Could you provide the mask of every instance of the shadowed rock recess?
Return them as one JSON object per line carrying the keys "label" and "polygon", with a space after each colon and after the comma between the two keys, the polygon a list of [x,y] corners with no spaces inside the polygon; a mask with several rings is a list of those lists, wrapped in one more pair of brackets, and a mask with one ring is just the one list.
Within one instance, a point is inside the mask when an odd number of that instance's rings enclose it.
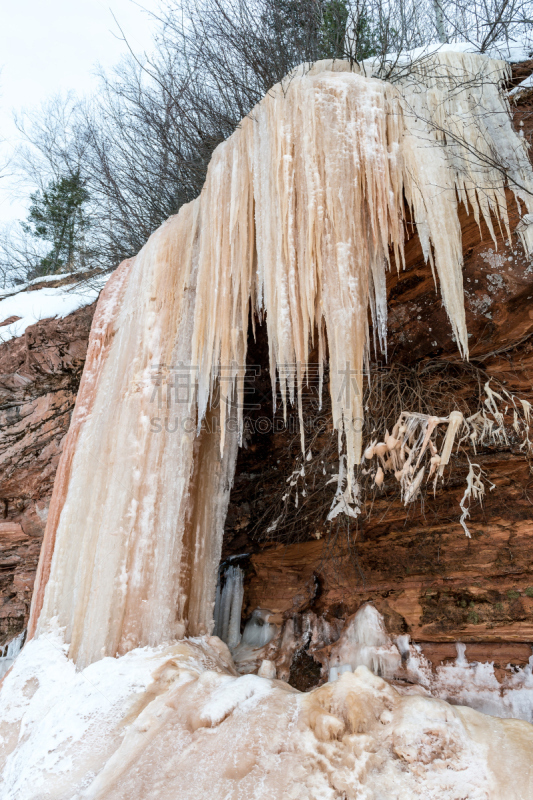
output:
{"label": "shadowed rock recess", "polygon": [[[252,277],[235,291],[233,321],[241,312],[248,325],[236,323],[225,354],[243,353],[245,362],[230,374],[242,402],[242,443],[237,452],[240,411],[228,410],[230,434],[210,433],[226,383],[203,378],[205,424],[176,480],[185,499],[161,510],[161,525],[182,525],[181,540],[164,551],[141,537],[135,542],[131,583],[116,575],[131,594],[120,608],[120,631],[113,617],[114,595],[102,609],[102,635],[94,633],[95,619],[75,608],[99,586],[94,575],[85,581],[81,561],[95,556],[85,538],[74,556],[66,552],[68,519],[75,519],[81,453],[91,453],[83,427],[90,416],[104,413],[103,378],[119,396],[119,378],[134,398],[123,413],[169,439],[166,451],[150,453],[151,467],[171,461],[174,425],[181,424],[178,383],[172,396],[143,362],[113,380],[105,374],[106,357],[116,345],[114,326],[126,297],[145,279],[133,260],[117,270],[100,302],[84,382],[55,492],[30,629],[38,634],[22,652],[20,674],[10,673],[16,692],[35,677],[29,660],[50,659],[58,673],[39,689],[60,700],[60,680],[93,682],[109,691],[109,709],[126,703],[133,723],[123,738],[111,729],[114,711],[102,710],[98,724],[106,732],[102,760],[83,750],[74,778],[48,777],[53,797],[67,798],[74,784],[90,798],[147,798],[152,759],[166,759],[160,798],[194,783],[197,797],[208,797],[217,748],[233,748],[234,761],[213,777],[217,798],[229,785],[252,797],[254,768],[267,777],[264,797],[352,797],[354,774],[362,786],[372,772],[372,797],[385,797],[401,771],[407,797],[527,798],[532,785],[529,773],[506,795],[513,773],[530,758],[533,739],[512,720],[491,720],[489,730],[479,712],[533,721],[533,476],[531,459],[507,396],[533,403],[533,261],[517,228],[526,203],[506,190],[510,235],[491,209],[478,220],[465,194],[458,206],[462,243],[466,343],[451,300],[437,289],[407,199],[399,225],[406,233],[403,269],[395,270],[400,251],[388,253],[393,268],[386,272],[387,353],[380,352],[380,309],[369,316],[370,359],[354,386],[361,396],[350,412],[364,411],[363,446],[386,433],[377,428],[384,408],[391,408],[385,432],[390,436],[400,412],[475,415],[493,389],[502,399],[506,435],[479,441],[474,451],[455,446],[435,491],[431,482],[409,503],[397,477],[366,460],[358,513],[331,513],[341,463],[357,462],[360,442],[346,437],[346,450],[339,455],[335,386],[339,387],[322,318],[310,318],[315,331],[307,377],[284,414],[285,390],[278,384],[274,409],[271,375],[282,364],[284,327],[277,321],[278,352],[272,353],[273,286],[263,290],[270,306],[260,313],[242,301],[243,292],[260,293]],[[34,582],[55,476],[83,371],[95,303],[61,319],[43,319],[0,347],[0,644],[4,646],[28,627]],[[172,595],[173,608],[143,613],[143,565],[160,563],[174,557],[177,572],[155,590]],[[193,327],[187,299],[180,313],[180,336],[203,356],[218,333]],[[513,126],[533,142],[533,89],[512,96]],[[477,748],[494,748],[499,736],[504,740],[505,762],[486,780]],[[481,471],[485,494],[462,507],[472,461]],[[60,577],[73,560],[71,600],[59,603]],[[199,535],[205,524],[224,532],[219,552]],[[173,359],[181,354],[160,341],[147,321],[154,351]],[[185,743],[173,763],[165,731],[177,731]],[[165,228],[138,257],[150,269]],[[325,752],[334,772],[305,782]],[[533,62],[512,66],[514,84],[531,74]],[[234,144],[234,159],[245,158],[245,130]],[[156,277],[148,290],[169,293],[164,277]],[[121,663],[128,664],[122,695],[116,690]],[[183,278],[182,293],[190,292],[197,265]],[[437,776],[437,761],[454,772],[447,782]],[[280,758],[292,781],[280,789]],[[252,217],[253,197],[243,194],[239,201]],[[119,449],[106,451],[103,431],[101,459],[118,457]],[[242,229],[235,238],[253,263]],[[248,737],[249,753],[237,742],[237,729]],[[117,544],[101,538],[112,562]],[[225,719],[240,717],[224,740]],[[327,352],[321,393],[318,364]],[[282,750],[295,724],[293,749]],[[336,364],[343,365],[343,348],[337,342]],[[202,747],[202,769],[191,754]],[[150,470],[131,480],[149,483]],[[144,730],[150,730],[150,743],[139,744]],[[162,489],[149,484],[157,503]],[[56,628],[67,628],[67,646]],[[215,630],[208,625],[214,602]],[[344,495],[349,510],[355,497]],[[175,644],[185,634],[196,638]]]}

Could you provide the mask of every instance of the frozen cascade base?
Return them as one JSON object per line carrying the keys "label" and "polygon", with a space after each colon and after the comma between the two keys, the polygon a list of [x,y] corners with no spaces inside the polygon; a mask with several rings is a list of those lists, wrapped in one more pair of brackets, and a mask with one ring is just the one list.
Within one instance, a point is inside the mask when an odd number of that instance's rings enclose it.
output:
{"label": "frozen cascade base", "polygon": [[218,637],[200,637],[157,648],[138,648],[119,658],[104,658],[79,671],[67,657],[61,631],[52,629],[26,644],[0,688],[0,756],[2,772],[0,795],[4,800],[85,799],[142,800],[261,799],[383,799],[526,800],[533,797],[533,726],[526,721],[493,717],[425,695],[423,688],[412,684],[411,693],[401,692],[362,665],[307,693],[298,692],[283,681],[236,673],[228,648]]}

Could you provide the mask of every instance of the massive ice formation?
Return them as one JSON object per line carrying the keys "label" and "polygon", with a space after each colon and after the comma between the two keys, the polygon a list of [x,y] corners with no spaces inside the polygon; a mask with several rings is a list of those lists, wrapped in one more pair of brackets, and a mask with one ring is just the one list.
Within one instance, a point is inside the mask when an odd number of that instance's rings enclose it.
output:
{"label": "massive ice formation", "polygon": [[[267,318],[272,382],[279,380],[284,404],[289,397],[299,404],[311,340],[318,335],[320,359],[329,358],[333,416],[350,473],[361,455],[362,371],[368,344],[368,308],[383,348],[386,335],[385,269],[392,263],[401,269],[405,225],[414,220],[426,255],[434,268],[460,351],[468,353],[463,302],[461,233],[457,213],[460,200],[492,230],[493,218],[507,227],[505,181],[530,213],[533,181],[523,141],[514,133],[498,85],[508,69],[505,64],[467,53],[442,53],[431,56],[406,74],[393,75],[394,83],[354,72],[346,62],[320,62],[311,69],[301,68],[270,92],[214,154],[202,194],[156,231],[137,257],[119,268],[103,292],[95,319],[83,382],[56,481],[33,604],[30,636],[55,616],[65,629],[71,657],[82,667],[104,656],[179,637],[211,632],[222,531],[242,422],[242,396],[249,315]],[[158,411],[156,397],[171,406],[171,426],[152,422]],[[216,390],[228,399],[215,410],[210,403]],[[191,391],[183,404],[175,401],[185,382]]]}
{"label": "massive ice formation", "polygon": [[[405,637],[393,644],[376,610],[367,605],[347,626],[330,652],[331,681],[305,695],[271,676],[286,677],[298,639],[291,619],[279,633],[281,657],[272,661],[278,630],[264,608],[253,615],[239,644],[242,573],[232,566],[217,600],[217,632],[231,644],[234,655],[211,633],[223,529],[242,426],[242,397],[249,320],[266,319],[273,386],[279,381],[283,401],[300,404],[310,344],[317,337],[322,364],[328,356],[332,405],[348,487],[343,506],[350,507],[353,469],[361,457],[362,371],[368,352],[369,312],[377,342],[386,345],[386,268],[401,268],[406,226],[415,224],[434,273],[460,352],[468,354],[463,298],[459,201],[492,231],[493,222],[508,228],[505,183],[525,211],[533,214],[533,178],[522,139],[515,135],[497,84],[506,74],[506,65],[477,55],[441,53],[381,81],[378,66],[368,62],[359,73],[340,61],[297,70],[270,93],[214,153],[202,195],[156,231],[138,256],[117,269],[100,297],[80,391],[56,479],[35,589],[28,642],[0,687],[0,733],[1,795],[8,800],[175,797],[338,798],[531,798],[533,729],[526,721],[492,719],[420,694],[474,674],[459,659],[452,677],[432,678]],[[368,669],[395,680],[406,675],[422,683],[418,695],[401,694]],[[533,239],[525,216],[523,242]],[[236,674],[260,666],[261,676]],[[448,443],[456,432],[450,418]],[[217,392],[228,400],[214,405]]]}
{"label": "massive ice formation", "polygon": [[158,231],[134,262],[122,264],[102,293],[93,324],[86,365],[74,413],[56,479],[39,567],[30,626],[30,636],[42,607],[38,631],[54,616],[65,626],[71,657],[82,666],[107,655],[126,652],[139,644],[154,644],[211,629],[221,539],[237,447],[236,433],[229,433],[222,457],[218,432],[190,435],[189,408],[175,404],[176,430],[153,433],[149,420],[158,410],[152,403],[154,366],[161,371],[180,362],[191,363],[191,339],[194,305],[187,277],[179,270],[181,241],[174,228],[184,223],[185,212]]}

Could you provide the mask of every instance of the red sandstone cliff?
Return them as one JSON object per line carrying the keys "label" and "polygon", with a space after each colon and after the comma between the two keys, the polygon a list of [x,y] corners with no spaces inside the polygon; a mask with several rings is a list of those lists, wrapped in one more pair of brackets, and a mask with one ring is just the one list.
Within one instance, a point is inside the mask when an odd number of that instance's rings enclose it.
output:
{"label": "red sandstone cliff", "polygon": [[88,338],[95,304],[80,309],[64,319],[44,319],[26,329],[24,336],[0,344],[0,644],[7,641],[26,627],[34,581],[54,479],[65,434],[68,428],[85,360]]}

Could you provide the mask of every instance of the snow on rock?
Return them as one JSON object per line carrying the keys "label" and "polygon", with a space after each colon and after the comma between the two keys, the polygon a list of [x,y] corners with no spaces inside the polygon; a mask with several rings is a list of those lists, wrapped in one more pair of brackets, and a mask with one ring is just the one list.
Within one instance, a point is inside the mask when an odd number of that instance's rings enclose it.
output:
{"label": "snow on rock", "polygon": [[408,635],[399,636],[393,641],[386,629],[383,617],[372,604],[366,603],[347,620],[337,640],[331,647],[327,663],[330,683],[347,671],[353,671],[362,664],[376,675],[394,682],[401,692],[408,694],[413,692],[444,700],[455,705],[467,706],[483,713],[503,718],[515,718],[533,724],[533,654],[525,668],[516,668],[500,682],[496,676],[493,663],[469,662],[465,656],[465,644],[457,643],[457,658],[454,663],[441,665],[433,670],[421,651],[421,646],[410,644]]}
{"label": "snow on rock", "polygon": [[398,53],[389,53],[383,57],[366,59],[361,62],[361,66],[365,74],[377,64],[392,64],[403,67],[439,54],[473,54],[486,59],[501,60],[511,63],[519,63],[530,59],[533,54],[533,42],[525,37],[514,40],[500,40],[495,42],[481,54],[482,43],[474,41],[466,42],[432,43]]}
{"label": "snow on rock", "polygon": [[60,281],[67,278],[72,279],[74,273],[62,273],[60,274],[53,274],[40,276],[29,281],[20,283],[13,283],[6,287],[0,290],[0,298],[16,294],[32,286],[44,283],[55,282]]}
{"label": "snow on rock", "polygon": [[400,695],[394,688],[362,666],[304,695],[283,682],[252,675],[236,676],[226,646],[216,637],[185,640],[172,645],[138,649],[118,658],[105,658],[78,672],[66,655],[61,633],[54,629],[27,644],[0,688],[0,794],[4,800],[182,800],[241,798],[303,800],[343,800],[394,798],[401,800],[527,800],[532,796],[533,726],[516,720],[500,720],[432,698]]}
{"label": "snow on rock", "polygon": [[527,89],[531,89],[533,86],[533,73],[528,76],[510,91],[508,95],[513,95],[518,94]]}
{"label": "snow on rock", "polygon": [[[43,319],[56,318],[64,318],[78,309],[94,303],[110,275],[106,274],[93,279],[89,282],[80,282],[59,287],[47,287],[28,291],[20,289],[14,293],[10,290],[4,290],[0,295],[0,343],[22,336],[28,327]],[[40,278],[24,286],[28,287],[37,282],[41,283],[44,279]],[[14,317],[18,319],[5,325],[1,323]],[[55,275],[47,277],[56,280],[62,276]]]}

